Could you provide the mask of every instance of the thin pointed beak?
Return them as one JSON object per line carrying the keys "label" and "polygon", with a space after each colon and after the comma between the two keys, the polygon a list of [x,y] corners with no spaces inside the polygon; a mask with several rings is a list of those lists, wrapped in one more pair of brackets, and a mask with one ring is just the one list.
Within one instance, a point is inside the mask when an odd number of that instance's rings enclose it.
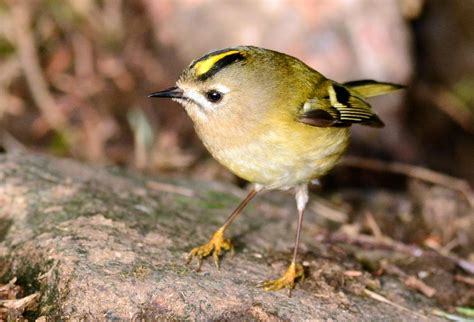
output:
{"label": "thin pointed beak", "polygon": [[147,96],[150,98],[154,97],[173,98],[183,98],[183,90],[176,86],[169,88],[164,90],[153,93]]}

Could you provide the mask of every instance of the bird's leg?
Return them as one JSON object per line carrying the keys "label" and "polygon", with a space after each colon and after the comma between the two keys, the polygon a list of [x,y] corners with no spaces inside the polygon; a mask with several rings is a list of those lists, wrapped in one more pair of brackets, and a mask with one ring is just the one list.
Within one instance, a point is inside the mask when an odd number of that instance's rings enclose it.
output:
{"label": "bird's leg", "polygon": [[219,268],[219,257],[221,254],[222,250],[233,252],[233,245],[229,239],[224,239],[224,233],[225,231],[246,206],[253,198],[261,188],[260,186],[256,186],[251,190],[245,198],[239,205],[231,214],[227,219],[223,225],[215,232],[207,243],[201,246],[193,248],[189,254],[187,262],[189,264],[195,256],[198,261],[198,265],[197,270],[199,270],[201,266],[203,259],[207,257],[212,254],[213,256],[216,267]]}
{"label": "bird's leg", "polygon": [[291,291],[295,286],[295,282],[299,277],[302,281],[304,278],[304,271],[303,266],[296,261],[297,257],[297,252],[300,238],[300,234],[302,226],[305,207],[308,201],[308,188],[306,184],[298,186],[296,192],[296,198],[298,213],[298,222],[296,235],[294,248],[292,260],[287,270],[280,279],[265,281],[259,284],[259,286],[265,288],[263,289],[267,291],[278,290],[284,288],[288,288],[289,294],[291,297]]}

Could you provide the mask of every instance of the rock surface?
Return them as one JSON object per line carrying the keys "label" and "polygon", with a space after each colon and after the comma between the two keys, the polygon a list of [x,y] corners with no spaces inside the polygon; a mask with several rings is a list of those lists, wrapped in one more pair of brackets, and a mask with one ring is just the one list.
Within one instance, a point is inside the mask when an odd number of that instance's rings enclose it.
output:
{"label": "rock surface", "polygon": [[[229,186],[213,183],[191,182],[185,180],[159,178],[127,173],[116,168],[93,167],[73,161],[28,154],[2,154],[0,161],[0,283],[15,277],[28,294],[39,292],[39,304],[30,315],[34,318],[45,316],[55,319],[94,319],[253,320],[314,320],[363,321],[418,320],[424,315],[432,319],[433,302],[406,287],[392,277],[376,278],[362,270],[359,263],[340,248],[317,241],[312,232],[317,229],[311,209],[304,226],[301,253],[307,272],[307,279],[295,289],[291,298],[284,292],[266,292],[256,287],[257,282],[276,277],[284,271],[290,257],[296,220],[292,196],[279,192],[274,193],[279,199],[270,199],[271,193],[257,198],[231,228],[228,237],[232,237],[236,245],[235,257],[225,256],[218,271],[210,260],[205,261],[200,272],[184,264],[187,252],[194,246],[205,242],[238,202],[244,192]],[[367,297],[368,289],[404,307],[400,308]],[[346,273],[357,270],[360,274]]]}

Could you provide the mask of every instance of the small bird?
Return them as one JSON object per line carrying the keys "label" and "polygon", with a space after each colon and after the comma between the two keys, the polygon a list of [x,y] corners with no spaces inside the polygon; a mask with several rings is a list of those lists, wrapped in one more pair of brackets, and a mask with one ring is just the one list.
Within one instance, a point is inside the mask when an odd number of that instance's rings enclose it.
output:
{"label": "small bird", "polygon": [[185,69],[174,87],[153,93],[148,96],[170,98],[183,105],[194,124],[196,132],[212,156],[236,175],[252,183],[253,187],[246,197],[214,234],[207,243],[191,250],[187,263],[197,257],[199,269],[204,258],[212,255],[218,268],[222,251],[234,250],[231,241],[223,236],[226,230],[255,195],[262,190],[294,189],[298,214],[298,222],[292,259],[287,271],[278,279],[266,281],[259,285],[266,290],[293,289],[297,280],[304,278],[304,268],[297,261],[297,252],[305,207],[308,201],[308,184],[324,175],[334,167],[347,148],[350,137],[350,126],[355,123],[379,128],[385,125],[367,103],[366,98],[384,94],[400,89],[402,85],[366,80],[338,83],[327,78],[298,59],[280,52],[252,46],[239,46],[211,52],[194,61]]}

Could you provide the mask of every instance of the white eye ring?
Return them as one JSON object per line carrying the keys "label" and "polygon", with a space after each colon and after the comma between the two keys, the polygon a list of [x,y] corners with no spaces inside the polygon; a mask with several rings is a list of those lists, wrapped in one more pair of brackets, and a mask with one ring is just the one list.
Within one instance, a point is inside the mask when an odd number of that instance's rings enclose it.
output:
{"label": "white eye ring", "polygon": [[216,84],[213,88],[223,94],[228,94],[226,93],[230,92],[230,89],[229,88],[221,84]]}

